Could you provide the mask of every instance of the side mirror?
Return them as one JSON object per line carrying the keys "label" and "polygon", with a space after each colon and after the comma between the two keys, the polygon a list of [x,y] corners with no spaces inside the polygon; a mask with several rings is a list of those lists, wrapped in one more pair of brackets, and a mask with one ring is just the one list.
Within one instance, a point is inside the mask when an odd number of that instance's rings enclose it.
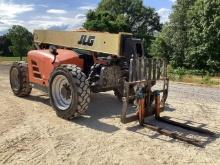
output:
{"label": "side mirror", "polygon": [[55,56],[59,55],[58,54],[56,46],[52,45],[49,47],[49,49],[50,53],[54,55]]}

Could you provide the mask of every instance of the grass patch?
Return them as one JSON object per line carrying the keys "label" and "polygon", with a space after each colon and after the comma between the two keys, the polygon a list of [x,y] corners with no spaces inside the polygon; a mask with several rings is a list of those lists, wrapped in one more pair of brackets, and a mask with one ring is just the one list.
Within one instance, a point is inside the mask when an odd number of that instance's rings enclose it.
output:
{"label": "grass patch", "polygon": [[[20,61],[20,57],[10,57],[0,56],[0,62],[9,61]],[[26,57],[22,57],[22,60],[26,60]]]}
{"label": "grass patch", "polygon": [[205,76],[201,76],[189,75],[185,75],[182,80],[182,82],[193,83],[197,84],[201,84],[211,86],[219,86],[220,88],[220,77],[212,77],[207,75]]}
{"label": "grass patch", "polygon": [[168,70],[170,80],[178,82],[181,82],[190,83],[204,85],[212,86],[216,86],[220,87],[220,77],[214,76],[212,76],[208,73],[207,73],[204,75],[203,75],[196,70],[196,74],[197,72],[200,74],[198,75],[194,74],[194,72],[187,70],[183,68],[172,69],[169,65]]}

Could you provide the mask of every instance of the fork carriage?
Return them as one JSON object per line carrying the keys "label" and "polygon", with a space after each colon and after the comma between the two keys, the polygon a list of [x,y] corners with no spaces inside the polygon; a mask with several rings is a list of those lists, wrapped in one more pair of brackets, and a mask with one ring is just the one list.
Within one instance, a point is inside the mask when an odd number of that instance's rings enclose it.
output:
{"label": "fork carriage", "polygon": [[[133,59],[130,60],[129,79],[129,81],[124,81],[124,87],[125,85],[124,91],[123,106],[121,118],[122,123],[127,123],[139,119],[140,123],[143,123],[144,117],[148,117],[150,116],[157,115],[165,109],[165,103],[167,99],[168,95],[169,79],[167,75],[167,63],[165,59],[148,58],[142,57],[141,58]],[[138,115],[138,112],[132,114],[128,114],[129,99],[135,97],[137,102],[142,100],[142,108],[144,109],[142,113],[142,116]],[[156,85],[157,81],[161,81],[163,83],[162,88],[155,90],[152,89],[153,86]],[[131,87],[136,87],[136,90],[135,95],[130,91]],[[161,100],[160,97],[161,93],[162,95]]]}
{"label": "fork carriage", "polygon": [[[145,118],[155,116],[155,119],[162,122],[188,130],[214,137],[216,136],[216,134],[206,129],[200,128],[195,127],[174,121],[169,119],[169,117],[161,117],[159,114],[165,110],[165,104],[168,96],[169,80],[167,70],[167,62],[165,59],[149,58],[141,57],[136,59],[132,58],[130,61],[129,76],[129,81],[124,80],[124,90],[123,105],[121,117],[121,122],[125,124],[134,121],[138,120],[140,125],[145,127],[151,130],[172,138],[187,142],[196,146],[203,147],[202,143],[201,141],[183,136],[171,131],[157,126],[148,122],[145,122]],[[128,113],[129,105],[129,101],[131,98],[135,98],[136,105],[132,108],[136,111],[133,113]],[[158,88],[154,89],[154,87],[158,81],[162,82],[162,86]],[[135,93],[130,90],[135,87]]]}

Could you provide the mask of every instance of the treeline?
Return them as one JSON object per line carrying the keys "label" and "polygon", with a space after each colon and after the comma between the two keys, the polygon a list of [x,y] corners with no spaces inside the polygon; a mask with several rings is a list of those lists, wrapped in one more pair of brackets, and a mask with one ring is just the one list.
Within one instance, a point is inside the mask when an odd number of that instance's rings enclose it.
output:
{"label": "treeline", "polygon": [[23,27],[18,25],[14,25],[13,27],[8,30],[8,33],[2,36],[0,36],[0,56],[26,56],[28,51],[33,47],[33,37],[32,33],[27,30],[27,29]]}
{"label": "treeline", "polygon": [[161,33],[159,33],[151,46],[151,55],[162,57],[169,59],[171,65],[175,68],[194,69],[207,71],[213,73],[220,72],[220,0],[177,0],[173,8],[173,12],[170,17],[170,21],[163,26]]}
{"label": "treeline", "polygon": [[[98,6],[95,10],[90,10],[87,14],[87,19],[83,26],[85,29],[96,31],[106,31],[114,33],[123,32],[133,33],[136,37],[144,39],[145,54],[148,56],[154,56],[167,58],[174,69],[177,68],[180,70],[198,70],[211,73],[220,72],[220,0],[176,0],[169,22],[163,25],[160,22],[160,18],[155,9],[144,6],[142,0],[101,0]],[[26,55],[28,50],[33,46],[33,36],[28,30],[20,26],[13,26],[6,35],[0,37],[0,55],[12,55],[17,56]]]}

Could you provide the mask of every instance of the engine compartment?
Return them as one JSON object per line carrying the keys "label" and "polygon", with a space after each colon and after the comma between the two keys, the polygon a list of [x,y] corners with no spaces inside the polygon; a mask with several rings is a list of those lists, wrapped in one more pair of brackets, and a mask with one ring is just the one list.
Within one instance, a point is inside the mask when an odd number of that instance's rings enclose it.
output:
{"label": "engine compartment", "polygon": [[[28,64],[29,80],[32,84],[33,83],[44,86],[48,86],[49,85],[49,81],[48,83],[51,73],[53,72],[54,68],[61,64],[74,64],[83,69],[84,62],[83,59],[80,59],[79,56],[76,52],[70,50],[58,49],[57,48],[57,53],[58,53],[56,57],[52,54],[50,52],[47,48],[46,50],[34,50],[29,52],[28,55]],[[55,62],[54,60],[55,58]]]}

